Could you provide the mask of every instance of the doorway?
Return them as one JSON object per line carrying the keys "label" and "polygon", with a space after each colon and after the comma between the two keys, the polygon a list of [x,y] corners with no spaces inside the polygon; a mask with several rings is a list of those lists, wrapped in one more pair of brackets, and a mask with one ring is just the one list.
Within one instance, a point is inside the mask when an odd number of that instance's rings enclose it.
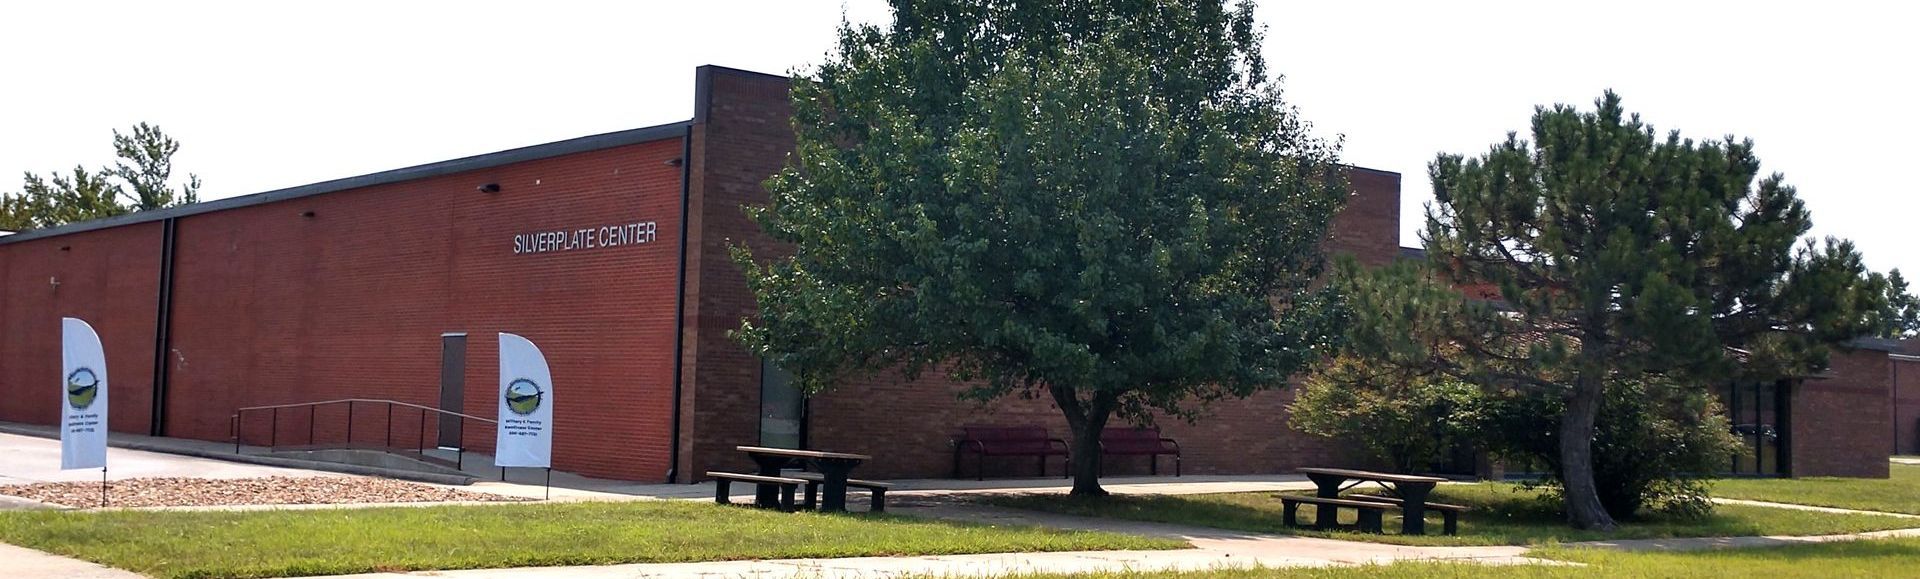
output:
{"label": "doorway", "polygon": [[[462,332],[442,334],[442,359],[438,407],[446,411],[463,413],[464,385],[467,339],[467,333]],[[462,420],[457,418],[449,419],[443,414],[437,417],[438,428],[437,446],[449,449],[462,448]]]}
{"label": "doorway", "polygon": [[1751,476],[1785,476],[1789,471],[1790,464],[1789,407],[1789,380],[1763,380],[1730,382],[1720,392],[1721,402],[1725,405],[1733,433],[1741,444],[1730,462],[1728,474]]}
{"label": "doorway", "polygon": [[792,374],[770,362],[762,360],[761,395],[759,433],[759,444],[766,447],[800,449],[806,446],[806,398],[799,388],[794,385]]}

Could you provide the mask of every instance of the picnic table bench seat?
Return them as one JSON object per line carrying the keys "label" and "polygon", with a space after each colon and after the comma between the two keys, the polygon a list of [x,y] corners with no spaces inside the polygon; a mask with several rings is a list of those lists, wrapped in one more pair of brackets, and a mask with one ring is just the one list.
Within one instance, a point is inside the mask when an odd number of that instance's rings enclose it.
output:
{"label": "picnic table bench seat", "polygon": [[1102,431],[1100,445],[1102,454],[1114,456],[1149,456],[1151,474],[1157,474],[1158,456],[1171,455],[1175,462],[1176,476],[1181,476],[1181,464],[1180,447],[1174,439],[1162,436],[1158,428],[1144,427],[1133,427],[1129,428],[1107,428]]}
{"label": "picnic table bench seat", "polygon": [[[849,478],[846,482],[848,487],[863,489],[869,491],[871,497],[870,512],[885,512],[885,493],[894,486],[890,483]],[[803,504],[808,510],[815,506],[817,492],[820,486],[824,484],[825,479],[824,475],[817,473],[796,473],[788,476],[806,481]]]}
{"label": "picnic table bench seat", "polygon": [[964,426],[961,433],[953,437],[953,478],[961,477],[962,453],[970,452],[976,455],[976,479],[984,480],[984,459],[990,456],[1037,456],[1041,476],[1046,476],[1046,464],[1048,457],[1057,456],[1070,457],[1070,448],[1064,440],[1050,436],[1046,428],[1038,426]]}
{"label": "picnic table bench seat", "polygon": [[715,479],[716,492],[715,499],[718,504],[730,504],[731,486],[732,482],[745,482],[760,485],[778,485],[780,489],[779,509],[793,512],[795,503],[794,499],[798,486],[809,484],[809,481],[798,478],[712,471],[707,471],[706,476]]}
{"label": "picnic table bench seat", "polygon": [[[1424,502],[1425,509],[1439,511],[1443,519],[1443,531],[1445,535],[1453,536],[1458,534],[1458,520],[1460,513],[1469,511],[1471,507],[1442,503]],[[1356,500],[1379,502],[1398,506],[1404,504],[1404,500],[1393,497],[1374,495],[1349,495]]]}
{"label": "picnic table bench seat", "polygon": [[[1299,495],[1278,495],[1283,504],[1283,524],[1288,527],[1298,527],[1297,514],[1299,504],[1311,504],[1319,508],[1330,508],[1336,511],[1342,507],[1354,509],[1357,515],[1357,522],[1359,531],[1378,534],[1383,532],[1383,516],[1385,511],[1394,506],[1383,502]],[[1317,522],[1314,528],[1324,530],[1326,526]],[[1316,517],[1317,521],[1330,520],[1334,517]]]}

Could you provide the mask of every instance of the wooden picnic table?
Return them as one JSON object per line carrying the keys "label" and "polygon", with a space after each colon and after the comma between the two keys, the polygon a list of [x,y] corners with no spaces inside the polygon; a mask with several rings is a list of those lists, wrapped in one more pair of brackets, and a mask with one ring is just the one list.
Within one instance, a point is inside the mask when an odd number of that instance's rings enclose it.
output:
{"label": "wooden picnic table", "polygon": [[[810,464],[820,471],[823,481],[819,507],[821,511],[840,512],[846,511],[845,502],[848,476],[853,469],[865,461],[871,460],[871,456],[858,454],[751,446],[737,446],[736,450],[746,453],[756,463],[758,470],[757,475],[779,477],[782,470],[796,464]],[[756,505],[769,508],[779,506],[779,488],[769,485],[758,485],[756,489]]]}
{"label": "wooden picnic table", "polygon": [[[1363,483],[1370,482],[1377,484],[1402,501],[1403,519],[1402,533],[1408,535],[1423,535],[1427,496],[1435,486],[1446,479],[1436,477],[1387,473],[1348,469],[1310,467],[1298,469],[1317,485],[1317,496],[1324,498],[1338,498],[1341,492]],[[1316,525],[1326,529],[1335,526],[1334,516],[1338,513],[1333,509],[1316,509]],[[1355,482],[1346,485],[1350,479]]]}

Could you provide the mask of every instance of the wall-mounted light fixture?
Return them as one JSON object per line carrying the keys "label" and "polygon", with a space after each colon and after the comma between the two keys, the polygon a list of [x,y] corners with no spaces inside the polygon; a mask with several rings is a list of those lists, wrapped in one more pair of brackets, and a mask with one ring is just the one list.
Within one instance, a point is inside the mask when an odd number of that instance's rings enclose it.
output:
{"label": "wall-mounted light fixture", "polygon": [[497,183],[489,183],[476,187],[478,191],[486,193],[497,193],[501,191],[501,186]]}
{"label": "wall-mounted light fixture", "polygon": [[312,219],[316,216],[315,212],[311,210],[306,210],[299,215],[304,218]]}
{"label": "wall-mounted light fixture", "polygon": [[685,162],[683,158],[679,158],[677,157],[666,162],[666,165],[674,167],[678,167],[682,166]]}
{"label": "wall-mounted light fixture", "polygon": [[50,285],[53,289],[57,290],[61,283],[56,276],[50,276]]}
{"label": "wall-mounted light fixture", "polygon": [[64,245],[59,247],[59,251],[66,252],[71,250],[71,246],[69,245]]}

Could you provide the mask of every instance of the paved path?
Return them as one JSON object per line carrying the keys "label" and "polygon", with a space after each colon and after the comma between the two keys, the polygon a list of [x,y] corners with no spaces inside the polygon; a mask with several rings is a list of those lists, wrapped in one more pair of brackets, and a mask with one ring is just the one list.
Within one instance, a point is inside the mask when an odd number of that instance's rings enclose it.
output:
{"label": "paved path", "polygon": [[[108,448],[108,474],[110,479],[158,477],[244,478],[276,476],[345,476],[336,473],[248,464],[120,448]],[[58,440],[21,435],[0,433],[0,485],[58,481],[99,481],[101,474],[98,469],[60,470],[60,444]]]}
{"label": "paved path", "polygon": [[1775,547],[1788,545],[1874,539],[1920,537],[1920,528],[1913,528],[1838,535],[1802,536],[1714,537],[1579,542],[1565,544],[1574,547],[1603,548],[1633,551],[1685,551],[1727,548]]}
{"label": "paved path", "polygon": [[1896,456],[1890,458],[1890,462],[1898,464],[1913,465],[1920,465],[1920,456]]}
{"label": "paved path", "polygon": [[[816,577],[985,576],[1035,572],[1068,573],[1107,571],[1203,570],[1245,566],[1310,567],[1391,563],[1401,561],[1455,561],[1488,564],[1565,564],[1526,557],[1526,546],[1420,547],[1238,532],[1220,529],[1070,516],[961,503],[966,495],[1005,493],[1065,493],[1070,487],[1065,479],[1009,479],[974,481],[940,479],[897,481],[891,503],[898,514],[990,524],[1015,524],[1119,532],[1186,540],[1193,548],[1167,551],[1118,551],[746,561],[450,571],[360,575],[351,577],[442,577],[470,579],[552,577],[611,578],[689,576]],[[273,476],[349,476],[335,473],[240,463],[113,447],[109,452],[114,478],[141,476],[190,476],[214,478]],[[1179,477],[1108,477],[1105,487],[1119,494],[1182,494],[1312,489],[1313,485],[1300,476],[1195,476]],[[712,500],[712,485],[656,484],[600,480],[556,472],[552,498],[559,501],[622,500]],[[98,471],[58,471],[58,441],[0,433],[0,484],[57,480],[94,480]],[[1920,528],[1849,535],[1806,537],[1744,537],[1606,541],[1569,544],[1584,547],[1664,551],[1736,547],[1756,547],[1881,537],[1920,537]],[[0,544],[0,561],[8,561],[7,572],[36,577],[123,578],[137,575],[77,560]],[[548,490],[517,475],[511,482],[484,481],[459,489],[538,498]],[[146,437],[134,442],[140,446],[217,457],[224,446],[206,442]],[[1860,511],[1728,499],[1720,502],[1856,514]],[[735,492],[744,499],[752,490],[742,485]]]}
{"label": "paved path", "polygon": [[1872,515],[1920,519],[1920,515],[1879,511],[1872,511],[1827,507],[1748,500],[1736,499],[1713,498],[1714,503],[1758,506],[1840,514]]}
{"label": "paved path", "polygon": [[93,563],[55,555],[31,549],[0,543],[0,565],[5,565],[0,571],[7,577],[56,579],[141,579],[141,575],[127,571],[107,567]]}

